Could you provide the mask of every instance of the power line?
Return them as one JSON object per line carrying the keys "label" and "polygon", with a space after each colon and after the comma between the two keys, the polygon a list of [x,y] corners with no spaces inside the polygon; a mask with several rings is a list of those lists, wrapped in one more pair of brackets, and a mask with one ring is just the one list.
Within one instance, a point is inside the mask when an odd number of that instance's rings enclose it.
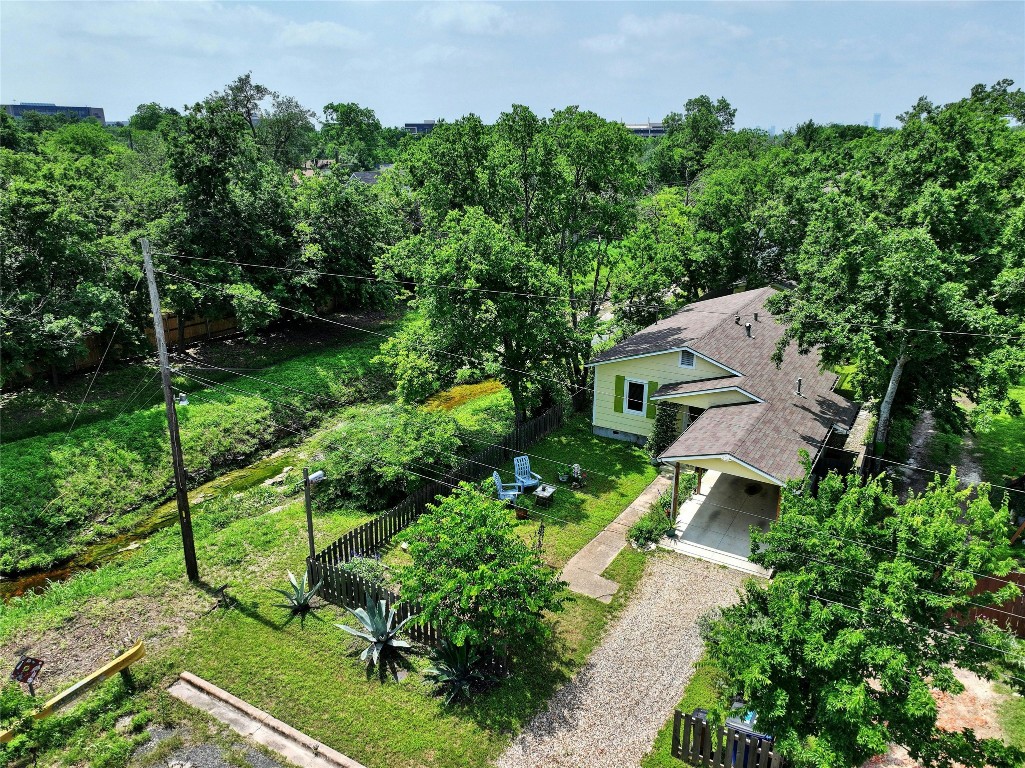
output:
{"label": "power line", "polygon": [[[1014,584],[1015,582],[995,576],[983,574],[954,566],[944,564],[871,544],[863,540],[849,539],[830,532],[831,535],[838,539],[874,549],[887,553],[895,557],[905,557],[945,569],[950,569],[968,574],[978,578],[990,578],[1006,584]],[[711,504],[715,508],[749,515],[749,516],[769,522],[776,522],[776,518],[772,518],[739,509],[717,504]],[[445,453],[458,461],[467,461],[500,472],[509,472],[500,468],[449,452]],[[179,371],[181,374],[212,386],[225,386],[230,389],[234,389],[227,385],[219,385],[206,379]],[[588,468],[589,473],[615,481],[615,477]],[[566,466],[571,465],[534,454],[523,453],[539,460],[553,461]],[[309,416],[308,411],[292,404],[280,403],[285,406]],[[809,526],[797,526],[802,529],[817,532],[822,530]],[[276,387],[274,383],[256,377],[248,377]],[[494,447],[504,448],[506,447],[480,440],[476,441]],[[311,397],[316,397],[301,390],[296,390]],[[252,395],[244,390],[235,390],[245,394]],[[269,398],[273,402],[280,402]]]}
{"label": "power line", "polygon": [[[80,402],[74,417],[67,433],[64,439],[65,444],[70,437],[71,433],[75,426],[80,415],[85,402],[89,395],[102,367],[107,355],[111,348],[117,333],[120,329],[123,322],[123,317],[116,325],[112,334],[89,383],[87,389]],[[141,273],[132,291],[134,293],[142,279]]]}
{"label": "power line", "polygon": [[[306,317],[353,330],[359,331],[387,339],[392,337],[386,334],[363,328],[282,305],[262,296],[262,301],[272,306]],[[591,391],[589,387],[574,386],[562,380],[494,363],[500,368],[534,378],[546,380],[576,391]],[[439,349],[425,345],[416,345],[423,349],[428,349],[439,354],[485,365],[493,365],[480,359]],[[215,289],[223,292],[227,290],[223,287],[157,269],[155,271],[168,277],[185,281]]]}
{"label": "power line", "polygon": [[[361,275],[323,271],[306,268],[290,267],[176,254],[153,251],[169,258],[179,258],[290,272],[297,272],[309,275],[336,277],[348,279],[373,281],[438,288],[453,291],[468,291],[556,301],[573,305],[573,302],[586,300],[563,296],[539,294],[528,292],[481,288],[469,286],[459,286],[372,275]],[[832,320],[813,320],[805,319],[801,322],[828,325],[839,324],[854,328],[873,328],[904,333],[927,333],[931,334],[997,338],[1012,340],[1025,339],[1025,336],[1011,336],[1004,334],[944,330],[914,327],[906,328],[882,324],[854,323]],[[754,313],[745,313],[700,309],[693,311],[708,314],[747,317]],[[666,305],[643,305],[631,304],[632,307],[642,309],[665,310]]]}

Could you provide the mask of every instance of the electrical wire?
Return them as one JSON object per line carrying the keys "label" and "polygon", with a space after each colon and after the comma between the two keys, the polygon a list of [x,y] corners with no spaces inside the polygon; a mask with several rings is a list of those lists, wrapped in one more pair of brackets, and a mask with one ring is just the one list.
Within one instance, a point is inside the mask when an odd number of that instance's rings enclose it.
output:
{"label": "electrical wire", "polygon": [[[98,364],[91,378],[86,391],[79,404],[71,424],[63,442],[66,443],[70,436],[80,416],[83,407],[93,387],[106,358],[111,348],[117,333],[120,329],[123,322],[123,318],[118,321]],[[142,279],[141,273],[131,293],[134,293]]]}
{"label": "electrical wire", "polygon": [[[892,555],[896,557],[907,557],[927,564],[946,569],[951,569],[971,575],[977,578],[990,578],[1006,584],[1014,584],[1015,582],[995,576],[987,575],[926,559],[884,548],[856,539],[847,539],[831,533],[834,537],[847,542],[875,549]],[[712,504],[718,509],[740,513],[769,522],[775,522],[776,519],[723,505]],[[449,452],[446,454],[459,461],[468,461],[499,472],[508,472],[506,470]],[[176,372],[212,386],[221,386],[209,380],[180,371]],[[307,415],[308,411],[292,404],[282,403],[268,397],[271,402],[275,402]],[[588,473],[607,478],[615,482],[617,478],[591,469],[586,469]],[[246,377],[273,386],[279,386],[274,383],[257,377]],[[477,441],[493,447],[505,449],[507,447],[485,441]],[[310,397],[318,397],[310,393],[281,385],[285,388],[297,391]],[[542,460],[555,461],[533,454],[518,452]],[[818,529],[807,526],[799,526],[804,530],[818,532]],[[252,393],[236,389],[234,390],[252,397]],[[572,466],[564,462],[554,462],[566,466]],[[222,385],[230,389],[235,389],[227,385]]]}
{"label": "electrical wire", "polygon": [[[436,288],[453,291],[470,291],[519,297],[557,301],[570,304],[585,300],[571,297],[465,286],[458,286],[371,275],[360,275],[330,272],[297,267],[288,267],[170,253],[159,251],[152,252],[171,258],[186,259],[289,272],[298,272],[303,274],[359,280],[375,281]],[[872,328],[904,333],[927,333],[937,335],[947,335],[996,338],[1011,340],[1025,339],[1025,336],[1012,336],[1005,334],[944,330],[924,328],[903,328],[880,324],[839,322],[843,326],[854,328]],[[693,310],[707,314],[748,317],[756,313],[744,313],[706,310]],[[632,307],[644,309],[666,310],[664,305],[634,305]],[[803,322],[818,324],[837,324],[837,320],[804,320]]]}

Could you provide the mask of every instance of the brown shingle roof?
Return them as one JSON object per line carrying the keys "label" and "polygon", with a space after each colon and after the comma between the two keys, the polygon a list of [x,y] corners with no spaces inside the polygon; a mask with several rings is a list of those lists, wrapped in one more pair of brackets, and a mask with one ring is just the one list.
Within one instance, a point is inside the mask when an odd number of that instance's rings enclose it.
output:
{"label": "brown shingle roof", "polygon": [[[655,394],[659,396],[730,387],[741,388],[765,402],[708,408],[664,453],[662,457],[730,455],[781,481],[803,474],[798,453],[802,447],[814,458],[833,424],[848,426],[857,412],[853,404],[832,391],[837,376],[820,370],[821,360],[816,350],[801,356],[793,345],[786,348],[780,368],[770,360],[784,329],[765,308],[765,300],[776,291],[769,287],[693,304],[670,318],[644,330],[595,359],[596,363],[639,354],[649,354],[685,346],[742,374],[698,381],[663,384]],[[802,396],[796,394],[796,378],[802,378]],[[745,324],[752,323],[752,337],[747,336]],[[741,314],[740,325],[735,322],[735,314]],[[665,346],[658,348],[659,338]]]}
{"label": "brown shingle roof", "polygon": [[[694,348],[691,342],[705,337],[721,325],[728,323],[733,325],[735,313],[745,314],[745,308],[756,302],[760,303],[775,291],[771,287],[755,290],[692,303],[665,320],[660,321],[642,330],[592,359],[591,364],[606,362],[616,359],[662,352],[687,347]],[[742,322],[750,321],[751,317],[747,316]]]}

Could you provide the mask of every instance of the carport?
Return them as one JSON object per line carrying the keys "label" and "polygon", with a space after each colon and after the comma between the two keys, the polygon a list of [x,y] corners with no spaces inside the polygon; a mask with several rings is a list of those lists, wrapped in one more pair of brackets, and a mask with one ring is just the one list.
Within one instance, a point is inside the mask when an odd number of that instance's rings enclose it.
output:
{"label": "carport", "polygon": [[768,572],[748,559],[751,551],[750,532],[752,526],[762,531],[768,530],[769,524],[776,518],[780,489],[778,485],[714,470],[698,470],[703,475],[699,491],[679,507],[673,536],[663,541],[663,546],[677,552],[756,575],[767,576]]}

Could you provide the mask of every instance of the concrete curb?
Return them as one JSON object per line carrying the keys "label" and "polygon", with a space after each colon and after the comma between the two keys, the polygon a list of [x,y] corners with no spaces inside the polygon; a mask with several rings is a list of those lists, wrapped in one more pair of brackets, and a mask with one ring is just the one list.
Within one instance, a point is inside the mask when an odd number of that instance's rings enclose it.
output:
{"label": "concrete curb", "polygon": [[[271,743],[266,744],[291,761],[301,765],[328,765],[337,768],[366,768],[362,764],[327,746],[222,689],[185,670],[180,676],[180,684],[189,687],[214,700],[235,710],[257,727],[247,730],[228,719],[219,717],[213,708],[206,709],[193,700],[185,698],[172,690],[173,695],[213,715],[244,735],[253,736],[262,727],[274,732],[300,751],[293,749],[282,749]],[[304,756],[302,752],[308,753],[308,757]]]}

